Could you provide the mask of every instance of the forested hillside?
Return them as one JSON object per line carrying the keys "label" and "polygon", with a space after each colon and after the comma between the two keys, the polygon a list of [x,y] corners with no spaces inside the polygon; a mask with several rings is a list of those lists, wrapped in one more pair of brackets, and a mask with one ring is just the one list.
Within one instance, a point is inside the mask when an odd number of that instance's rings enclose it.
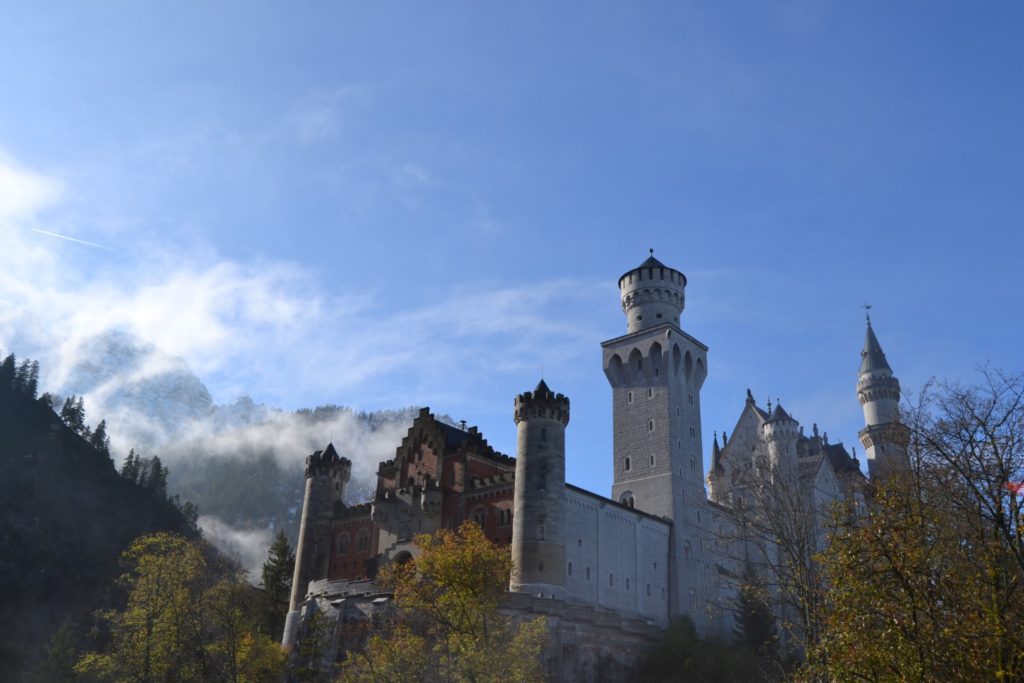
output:
{"label": "forested hillside", "polygon": [[38,365],[8,357],[0,365],[0,620],[7,632],[0,645],[0,669],[7,680],[18,680],[24,667],[49,639],[52,632],[66,620],[83,627],[95,610],[115,604],[114,581],[119,574],[118,557],[138,535],[166,529],[192,538],[199,536],[193,522],[167,499],[165,492],[120,475],[109,455],[103,430],[73,423],[80,416],[73,401],[64,417],[72,422],[71,427],[54,412],[49,396],[36,397]]}

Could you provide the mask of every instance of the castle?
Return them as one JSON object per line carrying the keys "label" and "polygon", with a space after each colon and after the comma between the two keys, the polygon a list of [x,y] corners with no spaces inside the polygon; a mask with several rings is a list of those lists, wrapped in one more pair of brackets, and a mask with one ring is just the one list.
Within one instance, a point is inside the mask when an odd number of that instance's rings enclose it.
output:
{"label": "castle", "polygon": [[[547,663],[552,678],[583,678],[596,661],[612,656],[628,666],[673,618],[688,614],[702,634],[731,637],[737,582],[745,563],[762,564],[775,547],[754,547],[736,531],[764,491],[792,490],[809,510],[823,511],[837,499],[861,506],[865,480],[857,460],[839,443],[831,445],[815,424],[810,435],[778,404],[760,408],[749,391],[732,434],[714,435],[710,472],[703,473],[701,389],[708,374],[708,348],[681,327],[687,280],[683,273],[656,260],[652,256],[617,280],[627,333],[602,342],[603,366],[613,396],[614,476],[610,498],[565,482],[566,430],[570,420],[570,401],[543,382],[515,398],[513,416],[517,431],[516,458],[496,452],[475,428],[459,429],[436,419],[427,408],[421,411],[391,459],[378,465],[376,495],[371,503],[347,507],[342,500],[351,465],[331,444],[306,459],[306,482],[292,594],[283,643],[293,647],[313,612],[319,612],[337,625],[369,618],[390,599],[375,589],[372,578],[379,566],[416,556],[413,536],[475,520],[493,542],[509,545],[513,562],[508,609],[547,616],[551,635]],[[868,319],[857,390],[866,425],[860,434],[872,478],[906,464],[906,433],[897,416],[900,389]],[[344,656],[333,650],[327,658]]]}

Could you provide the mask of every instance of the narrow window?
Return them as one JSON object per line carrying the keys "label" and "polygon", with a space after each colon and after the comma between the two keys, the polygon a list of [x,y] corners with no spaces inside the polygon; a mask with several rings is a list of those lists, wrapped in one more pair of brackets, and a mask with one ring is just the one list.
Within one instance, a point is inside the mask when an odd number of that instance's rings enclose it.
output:
{"label": "narrow window", "polygon": [[653,390],[652,388],[648,388],[647,390],[647,394],[648,398],[652,398],[653,394]]}
{"label": "narrow window", "polygon": [[546,538],[544,525],[543,524],[538,526],[538,539],[541,540],[545,540]]}
{"label": "narrow window", "polygon": [[647,584],[646,587],[646,595],[649,597],[651,594],[651,589],[650,584]]}
{"label": "narrow window", "polygon": [[626,457],[624,461],[624,469],[625,471],[629,471],[631,469],[631,465],[630,458]]}
{"label": "narrow window", "polygon": [[689,434],[691,438],[695,438],[695,429],[692,425],[689,429]]}
{"label": "narrow window", "polygon": [[694,403],[694,399],[692,394],[688,394],[688,402],[691,407]]}
{"label": "narrow window", "polygon": [[655,463],[655,457],[652,453],[649,457],[649,465],[653,467]]}
{"label": "narrow window", "polygon": [[695,459],[696,458],[692,457],[690,458],[691,472],[693,473],[697,472],[696,471]]}
{"label": "narrow window", "polygon": [[676,417],[679,417],[681,413],[680,408],[677,406],[676,405],[675,411]]}
{"label": "narrow window", "polygon": [[591,576],[591,568],[588,566],[586,569],[586,580],[590,582]]}
{"label": "narrow window", "polygon": [[614,586],[614,576],[611,572],[609,575],[609,585],[610,587]]}
{"label": "narrow window", "polygon": [[546,428],[542,428],[541,431],[541,441],[547,442],[547,433]]}
{"label": "narrow window", "polygon": [[654,430],[654,422],[655,421],[651,420],[649,422],[648,428],[649,426],[649,432],[653,432]]}
{"label": "narrow window", "polygon": [[627,395],[627,402],[631,404],[633,401],[633,392],[629,391]]}
{"label": "narrow window", "polygon": [[572,560],[568,562],[567,571],[567,575],[572,577],[573,573],[573,565]]}
{"label": "narrow window", "polygon": [[630,579],[627,577],[625,580],[625,590],[628,591],[630,590]]}

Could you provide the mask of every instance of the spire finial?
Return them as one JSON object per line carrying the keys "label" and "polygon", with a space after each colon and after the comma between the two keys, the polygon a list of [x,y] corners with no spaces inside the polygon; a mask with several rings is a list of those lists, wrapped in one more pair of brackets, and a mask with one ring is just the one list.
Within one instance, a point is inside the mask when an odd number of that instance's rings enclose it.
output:
{"label": "spire finial", "polygon": [[654,251],[654,249],[652,248],[650,248],[649,251],[650,256],[653,257]]}
{"label": "spire finial", "polygon": [[770,398],[770,396],[767,401],[767,405],[768,413],[771,414],[772,410],[772,402]]}
{"label": "spire finial", "polygon": [[865,303],[861,307],[865,309],[866,324],[870,326],[871,322],[869,312],[872,307],[870,304]]}

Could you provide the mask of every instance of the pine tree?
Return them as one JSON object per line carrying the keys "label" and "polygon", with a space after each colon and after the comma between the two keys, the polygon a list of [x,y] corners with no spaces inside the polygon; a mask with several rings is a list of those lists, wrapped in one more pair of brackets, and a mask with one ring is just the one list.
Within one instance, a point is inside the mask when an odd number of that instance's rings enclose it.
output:
{"label": "pine tree", "polygon": [[105,420],[101,420],[94,432],[91,435],[89,441],[90,445],[99,452],[110,458],[110,453],[109,449],[110,441],[106,431],[106,425]]}
{"label": "pine tree", "polygon": [[294,570],[295,556],[283,531],[279,531],[270,547],[267,560],[262,566],[261,585],[263,590],[265,618],[266,626],[271,637],[280,638],[283,633],[285,618],[288,609]]}
{"label": "pine tree", "polygon": [[153,456],[149,462],[145,486],[156,494],[161,497],[166,498],[167,494],[167,481],[168,469],[162,463],[158,456]]}
{"label": "pine tree", "polygon": [[134,449],[131,449],[124,462],[120,471],[120,475],[124,478],[134,483],[138,483],[140,465],[139,458]]}
{"label": "pine tree", "polygon": [[53,634],[29,675],[29,680],[38,683],[54,683],[65,682],[72,683],[79,680],[74,670],[74,666],[77,659],[77,640],[74,628],[70,621],[65,621]]}
{"label": "pine tree", "polygon": [[13,388],[16,372],[16,356],[12,353],[5,357],[2,363],[0,363],[0,388]]}
{"label": "pine tree", "polygon": [[63,422],[71,429],[79,434],[83,434],[86,430],[85,419],[84,402],[83,398],[72,395],[65,400],[61,410],[60,416]]}
{"label": "pine tree", "polygon": [[84,434],[89,430],[85,422],[85,416],[84,397],[79,396],[75,405],[76,425],[76,430],[80,434]]}
{"label": "pine tree", "polygon": [[14,389],[19,393],[27,393],[31,373],[32,363],[29,359],[24,359],[17,367],[14,380]]}
{"label": "pine tree", "polygon": [[40,367],[38,361],[32,361],[25,382],[24,393],[32,399],[36,398],[38,390],[38,383]]}
{"label": "pine tree", "polygon": [[45,392],[39,397],[38,401],[52,410],[55,406],[55,399],[54,395],[49,392]]}

